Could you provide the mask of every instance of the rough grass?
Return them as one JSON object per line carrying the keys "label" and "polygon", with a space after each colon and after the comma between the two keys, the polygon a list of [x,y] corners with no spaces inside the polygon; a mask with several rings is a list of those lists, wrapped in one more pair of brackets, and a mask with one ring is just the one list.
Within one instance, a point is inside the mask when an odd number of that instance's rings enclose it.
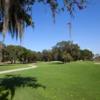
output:
{"label": "rough grass", "polygon": [[[12,77],[10,74],[8,76],[2,75],[0,81],[0,87],[8,87],[3,90],[1,88],[1,94],[5,91],[6,91],[10,92],[8,94],[6,97],[11,98],[11,96],[12,96],[13,100],[100,100],[100,65],[97,65],[91,62],[75,62],[67,64],[56,63],[52,62],[54,63],[49,62],[51,63],[38,63],[37,66],[39,66],[35,69],[27,70],[28,71],[17,72],[12,73]],[[13,89],[9,86],[11,85],[7,85],[7,83],[11,84],[13,88]],[[12,89],[14,93],[13,93],[11,94]],[[7,99],[3,99],[1,100],[5,100]],[[24,81],[21,81],[22,80]],[[9,88],[9,91],[8,90]],[[12,95],[13,94],[13,97]]]}

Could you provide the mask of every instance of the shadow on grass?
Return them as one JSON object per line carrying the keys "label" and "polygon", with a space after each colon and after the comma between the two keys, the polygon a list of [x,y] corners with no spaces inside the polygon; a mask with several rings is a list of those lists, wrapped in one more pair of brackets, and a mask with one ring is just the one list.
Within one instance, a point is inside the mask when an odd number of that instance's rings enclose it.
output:
{"label": "shadow on grass", "polygon": [[4,78],[0,78],[0,100],[13,100],[13,97],[14,99],[16,89],[19,88],[24,87],[22,88],[26,87],[37,88],[41,87],[41,88],[45,89],[46,87],[37,82],[37,79],[33,77],[24,77],[12,75],[8,75]]}

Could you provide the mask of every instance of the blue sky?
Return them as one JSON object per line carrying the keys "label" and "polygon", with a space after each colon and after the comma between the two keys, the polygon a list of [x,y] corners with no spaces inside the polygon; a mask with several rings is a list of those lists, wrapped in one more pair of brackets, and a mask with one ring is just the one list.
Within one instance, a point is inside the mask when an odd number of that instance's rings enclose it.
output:
{"label": "blue sky", "polygon": [[[53,20],[50,9],[48,12],[48,8],[44,6],[42,9],[40,5],[37,5],[33,7],[33,14],[32,12],[33,19],[35,23],[35,28],[33,29],[30,27],[29,27],[25,29],[25,33],[23,37],[22,44],[24,46],[29,49],[33,50],[40,51],[44,49],[50,49],[58,42],[65,40],[69,40],[69,33],[67,23],[69,22],[70,18],[68,14],[64,13],[59,13],[56,17],[56,22],[54,25]],[[82,49],[86,48],[91,50],[95,53],[100,53],[100,45],[99,47],[100,39],[100,0],[90,0],[90,1],[87,8],[81,11],[78,11],[78,9],[75,13],[75,17],[71,19],[73,24],[72,27],[72,39],[74,43],[78,43],[79,45]],[[13,39],[7,34],[4,42],[8,45],[11,44],[19,45],[20,43],[20,41],[15,39]],[[0,36],[0,40],[2,40],[2,36]]]}

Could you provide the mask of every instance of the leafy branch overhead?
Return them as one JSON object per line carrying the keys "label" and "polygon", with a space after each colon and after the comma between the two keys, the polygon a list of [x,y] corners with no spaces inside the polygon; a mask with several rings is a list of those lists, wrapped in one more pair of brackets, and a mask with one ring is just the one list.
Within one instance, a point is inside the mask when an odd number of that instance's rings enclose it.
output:
{"label": "leafy branch overhead", "polygon": [[[43,3],[45,5],[49,5],[49,8],[50,6],[52,12],[53,18],[55,18],[56,12],[59,11],[63,11],[67,10],[70,14],[73,14],[74,9],[77,7],[80,9],[82,9],[86,7],[86,0],[16,0],[17,1],[13,0],[0,0],[0,31],[4,37],[7,32],[9,32],[12,37],[20,38],[21,39],[24,32],[25,27],[28,26],[34,26],[34,23],[32,19],[32,13],[31,15],[32,10],[32,6],[34,6],[34,4],[39,3]],[[63,2],[63,4],[61,7],[61,1]]]}

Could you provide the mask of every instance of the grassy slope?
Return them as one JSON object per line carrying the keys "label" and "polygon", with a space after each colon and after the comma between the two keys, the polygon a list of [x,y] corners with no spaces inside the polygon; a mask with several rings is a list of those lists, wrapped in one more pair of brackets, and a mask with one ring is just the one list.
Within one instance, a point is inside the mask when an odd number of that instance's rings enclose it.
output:
{"label": "grassy slope", "polygon": [[28,77],[35,77],[38,81],[38,83],[45,86],[47,88],[43,89],[42,87],[37,88],[24,87],[26,88],[16,88],[16,92],[14,98],[14,100],[100,100],[100,65],[96,65],[90,62],[84,62],[86,63],[80,62],[75,63],[67,64],[63,64],[43,63],[39,63],[38,65],[39,67],[35,69],[28,70],[26,71],[13,73],[16,74],[20,75],[24,77],[30,76]]}

